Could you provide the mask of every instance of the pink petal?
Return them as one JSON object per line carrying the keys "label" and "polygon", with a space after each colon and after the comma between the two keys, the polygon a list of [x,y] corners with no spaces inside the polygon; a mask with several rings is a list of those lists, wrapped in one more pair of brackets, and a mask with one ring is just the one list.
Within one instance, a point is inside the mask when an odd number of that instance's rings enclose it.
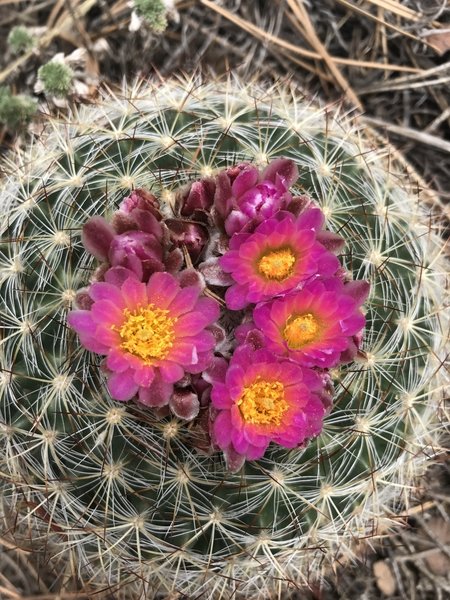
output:
{"label": "pink petal", "polygon": [[168,383],[173,383],[183,378],[185,372],[182,366],[172,362],[168,361],[159,361],[158,365],[162,380]]}
{"label": "pink petal", "polygon": [[233,272],[241,266],[242,260],[239,256],[238,251],[229,250],[226,254],[219,258],[219,264],[222,269],[226,272]]}
{"label": "pink petal", "polygon": [[92,316],[94,320],[97,324],[100,323],[111,326],[113,325],[118,326],[122,324],[124,320],[123,310],[119,308],[114,304],[107,300],[99,300],[93,304],[91,310]]}
{"label": "pink petal", "polygon": [[138,386],[135,382],[133,376],[133,370],[129,369],[128,371],[121,373],[113,373],[108,377],[107,386],[112,398],[116,400],[125,401],[129,400],[134,396],[135,396],[138,390]]}
{"label": "pink petal", "polygon": [[124,267],[120,266],[116,266],[109,269],[105,272],[104,276],[105,282],[106,282],[116,287],[121,288],[124,283],[127,279],[131,277],[138,280],[136,274],[132,271]]}
{"label": "pink petal", "polygon": [[112,371],[120,372],[124,372],[126,370],[130,367],[129,360],[127,360],[127,355],[118,349],[116,348],[111,349],[107,358],[106,363],[107,367]]}
{"label": "pink petal", "polygon": [[123,298],[127,307],[132,310],[139,306],[145,306],[148,304],[146,286],[144,283],[140,282],[137,279],[129,277],[123,284],[121,289]]}
{"label": "pink petal", "polygon": [[341,324],[341,328],[343,333],[348,336],[352,336],[359,332],[365,325],[365,316],[359,313],[351,316],[346,319]]}
{"label": "pink petal", "polygon": [[318,259],[318,263],[317,270],[320,275],[328,277],[334,275],[340,266],[340,262],[334,254],[328,253],[323,253]]}
{"label": "pink petal", "polygon": [[198,361],[197,349],[195,343],[195,338],[190,338],[187,342],[185,337],[184,339],[177,340],[173,347],[170,350],[167,356],[168,360],[185,365],[189,365],[194,363]]}
{"label": "pink petal", "polygon": [[177,280],[171,275],[165,272],[157,272],[152,275],[147,285],[148,302],[153,304],[159,308],[166,309],[175,298],[180,291],[180,286]]}
{"label": "pink petal", "polygon": [[149,387],[153,381],[155,376],[155,370],[152,366],[148,365],[142,365],[139,369],[135,370],[134,376],[134,380],[139,387]]}
{"label": "pink petal", "polygon": [[256,185],[258,181],[259,175],[257,168],[253,167],[249,165],[242,170],[241,173],[237,176],[232,185],[232,192],[233,196],[238,197],[242,196],[244,193]]}
{"label": "pink petal", "polygon": [[119,289],[115,286],[110,283],[104,282],[95,282],[90,286],[89,291],[89,295],[94,301],[107,300],[111,302],[123,310],[124,304],[122,299],[122,295]]}
{"label": "pink petal", "polygon": [[330,231],[323,230],[318,232],[316,238],[319,243],[327,250],[333,253],[337,253],[341,251],[345,245],[345,240],[340,236]]}
{"label": "pink petal", "polygon": [[292,160],[284,158],[275,159],[267,166],[262,175],[262,179],[275,183],[277,174],[282,179],[286,190],[293,185],[297,180],[299,175],[297,166]]}
{"label": "pink petal", "polygon": [[88,350],[97,354],[103,355],[108,353],[109,347],[101,342],[95,337],[93,337],[89,334],[79,333],[79,337],[81,345],[85,347]]}
{"label": "pink petal", "polygon": [[225,295],[225,299],[227,307],[231,310],[241,310],[248,305],[247,297],[248,287],[247,285],[242,285],[236,284],[227,289]]}
{"label": "pink petal", "polygon": [[210,350],[214,348],[216,344],[216,339],[214,335],[211,331],[203,331],[192,337],[184,337],[183,340],[185,342],[190,343],[196,347],[198,352],[204,352]]}
{"label": "pink petal", "polygon": [[157,373],[152,383],[149,387],[139,387],[139,401],[146,406],[159,407],[166,406],[169,402],[173,389],[173,385],[162,380],[161,376]]}
{"label": "pink petal", "polygon": [[222,383],[225,381],[225,378],[228,367],[228,362],[224,358],[220,357],[213,357],[211,365],[202,375],[202,377],[206,382],[211,384]]}
{"label": "pink petal", "polygon": [[99,326],[96,330],[95,335],[96,339],[101,343],[106,345],[110,348],[119,347],[122,342],[121,338],[119,334],[108,327]]}
{"label": "pink petal", "polygon": [[214,407],[220,409],[226,409],[230,408],[233,403],[233,401],[228,391],[228,387],[223,383],[216,381],[213,386],[211,393],[211,400]]}
{"label": "pink petal", "polygon": [[365,281],[351,281],[346,283],[344,287],[344,292],[355,300],[359,306],[360,305],[363,304],[366,300],[370,291],[370,286],[369,282]]}
{"label": "pink petal", "polygon": [[230,445],[231,441],[231,433],[232,427],[230,419],[230,415],[229,411],[221,411],[216,417],[213,424],[213,437],[214,441],[220,448],[225,449]]}
{"label": "pink petal", "polygon": [[172,301],[169,306],[169,309],[172,316],[178,316],[185,313],[191,311],[194,307],[199,297],[200,291],[198,287],[190,286],[182,289]]}
{"label": "pink petal", "polygon": [[[204,327],[213,323],[219,318],[220,314],[220,307],[217,301],[207,298],[201,297],[197,302],[195,306],[194,312],[184,315],[180,317],[179,322],[180,322],[184,319],[186,319],[190,316],[198,316],[202,318],[205,324],[205,325],[200,328],[204,330]],[[191,335],[196,335],[199,331],[192,330]]]}
{"label": "pink petal", "polygon": [[267,442],[265,446],[253,446],[249,445],[246,454],[246,459],[249,460],[257,460],[263,456],[269,444],[269,442]]}
{"label": "pink petal", "polygon": [[232,210],[225,222],[225,229],[228,235],[231,236],[235,234],[241,230],[250,219],[239,210]]}
{"label": "pink petal", "polygon": [[68,313],[67,320],[68,324],[79,333],[82,333],[90,335],[94,333],[96,326],[93,319],[90,311],[86,310],[75,310]]}
{"label": "pink petal", "polygon": [[247,441],[253,446],[264,447],[264,450],[268,445],[268,441],[267,436],[261,434],[256,431],[254,426],[250,425],[246,425],[243,430],[244,435]]}
{"label": "pink petal", "polygon": [[194,374],[200,373],[206,369],[211,365],[213,358],[213,354],[209,351],[207,352],[199,352],[197,361],[193,364],[184,366],[185,371]]}
{"label": "pink petal", "polygon": [[231,440],[235,450],[241,454],[246,454],[249,447],[249,444],[242,432],[235,430],[237,429],[231,429]]}

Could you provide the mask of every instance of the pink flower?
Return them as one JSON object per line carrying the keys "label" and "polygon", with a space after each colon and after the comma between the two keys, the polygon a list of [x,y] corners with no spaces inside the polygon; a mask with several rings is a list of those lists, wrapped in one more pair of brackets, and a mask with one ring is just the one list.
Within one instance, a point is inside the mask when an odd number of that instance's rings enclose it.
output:
{"label": "pink flower", "polygon": [[226,218],[225,223],[225,229],[229,236],[252,224],[257,224],[273,215],[288,205],[292,198],[288,190],[298,177],[298,171],[296,165],[289,159],[279,158],[271,162],[261,174],[255,166],[245,165],[231,184],[227,177],[218,178],[215,203],[217,211]]}
{"label": "pink flower", "polygon": [[254,351],[251,347],[241,346],[235,352],[231,360],[223,382],[215,380],[211,392],[212,406],[219,410],[212,427],[213,440],[224,452],[228,462],[228,457],[236,464],[236,453],[251,461],[262,457],[271,441],[287,448],[294,448],[320,433],[325,409],[320,397],[322,390],[321,378],[313,371],[286,360],[280,359],[264,349]]}
{"label": "pink flower", "polygon": [[228,308],[239,311],[250,303],[257,303],[297,288],[305,281],[318,273],[322,276],[333,276],[341,265],[335,255],[325,249],[317,240],[317,232],[321,230],[324,220],[323,212],[317,208],[306,209],[298,218],[287,212],[279,212],[276,216],[266,220],[258,226],[254,233],[238,233],[231,237],[230,249],[219,261],[223,270],[230,273],[236,284],[227,289],[225,298]]}
{"label": "pink flower", "polygon": [[266,338],[266,347],[275,354],[288,357],[303,366],[329,368],[349,359],[349,353],[356,352],[355,341],[365,325],[365,318],[360,309],[369,291],[369,284],[363,281],[344,283],[337,277],[323,280],[316,280],[304,286],[301,291],[292,293],[256,307],[253,314],[255,324]]}
{"label": "pink flower", "polygon": [[215,301],[199,296],[201,290],[196,286],[181,288],[177,280],[169,273],[157,272],[152,275],[146,285],[131,275],[119,286],[106,282],[96,282],[90,286],[89,293],[93,303],[89,310],[75,310],[68,314],[68,324],[78,332],[81,342],[87,349],[106,357],[106,368],[109,374],[107,383],[111,396],[117,400],[128,401],[137,394],[140,402],[149,406],[162,406],[167,405],[173,391],[173,383],[184,377],[185,373],[198,373],[207,368],[213,357],[212,352],[215,342],[214,335],[205,329],[219,317],[219,307]]}

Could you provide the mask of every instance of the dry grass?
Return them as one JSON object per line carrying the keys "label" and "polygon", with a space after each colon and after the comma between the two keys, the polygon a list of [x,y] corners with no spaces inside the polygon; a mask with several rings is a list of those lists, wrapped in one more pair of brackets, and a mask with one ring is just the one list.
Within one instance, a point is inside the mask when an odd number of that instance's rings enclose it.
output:
{"label": "dry grass", "polygon": [[[9,84],[18,91],[32,89],[38,66],[60,51],[68,53],[79,47],[88,49],[90,72],[98,73],[110,83],[120,81],[125,73],[129,76],[165,76],[180,70],[192,71],[197,68],[218,72],[232,70],[246,77],[258,73],[263,77],[273,79],[289,77],[311,92],[329,100],[344,97],[349,106],[364,113],[379,130],[387,133],[420,171],[430,185],[448,199],[450,186],[449,168],[450,96],[447,91],[450,80],[450,33],[449,29],[450,9],[446,0],[213,0],[178,0],[179,24],[172,23],[163,36],[155,36],[145,29],[132,34],[128,31],[131,9],[127,0],[0,0],[0,81]],[[27,26],[43,26],[38,48],[19,57],[12,56],[6,49],[6,37],[12,25],[21,23]]]}

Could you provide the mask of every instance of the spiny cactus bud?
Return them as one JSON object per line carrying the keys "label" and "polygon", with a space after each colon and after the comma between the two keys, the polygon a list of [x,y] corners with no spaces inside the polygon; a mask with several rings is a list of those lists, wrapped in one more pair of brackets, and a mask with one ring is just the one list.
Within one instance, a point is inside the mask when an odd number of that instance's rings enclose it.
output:
{"label": "spiny cactus bud", "polygon": [[10,31],[8,35],[7,42],[9,49],[15,54],[19,54],[23,53],[32,48],[35,44],[35,39],[24,26],[14,26]]}
{"label": "spiny cactus bud", "polygon": [[168,10],[168,3],[164,0],[134,0],[134,4],[139,15],[143,17],[151,29],[157,33],[162,33],[166,28],[168,23],[166,15]]}
{"label": "spiny cactus bud", "polygon": [[10,88],[4,87],[0,87],[0,123],[3,123],[6,127],[12,131],[14,131],[24,126],[29,123],[37,112],[37,104],[35,100],[29,96],[20,94],[18,95],[13,95],[9,89]]}
{"label": "spiny cactus bud", "polygon": [[38,74],[38,78],[42,83],[45,93],[60,98],[66,97],[70,92],[74,76],[74,72],[68,65],[61,61],[51,61],[39,67]]}
{"label": "spiny cactus bud", "polygon": [[[6,484],[3,501],[18,513],[16,523],[27,523],[35,552],[68,560],[94,594],[110,588],[129,598],[187,597],[253,599],[288,597],[343,560],[354,559],[360,544],[391,529],[395,514],[414,503],[418,479],[440,447],[442,405],[450,380],[444,366],[449,325],[448,268],[433,198],[421,192],[420,202],[402,163],[358,124],[311,104],[293,89],[179,80],[129,88],[124,98],[109,96],[68,116],[67,124],[49,117],[44,138],[26,154],[4,158],[1,189],[0,295],[2,328],[0,395],[1,472]],[[162,249],[161,270],[138,273],[109,252],[114,239],[140,231],[154,236]],[[130,252],[143,265],[146,256],[132,242]],[[199,252],[196,263],[180,235]],[[216,185],[211,206],[212,189],[203,184],[210,177]]]}

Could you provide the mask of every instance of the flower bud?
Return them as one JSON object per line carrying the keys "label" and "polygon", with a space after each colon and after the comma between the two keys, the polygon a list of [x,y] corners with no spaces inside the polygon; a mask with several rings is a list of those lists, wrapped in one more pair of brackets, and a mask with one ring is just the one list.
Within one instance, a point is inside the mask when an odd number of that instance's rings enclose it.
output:
{"label": "flower bud", "polygon": [[185,246],[191,258],[192,262],[196,262],[202,253],[209,240],[209,236],[206,227],[199,223],[191,221],[185,221],[177,219],[167,219],[165,222],[170,232],[170,237],[172,241],[176,246],[181,248]]}
{"label": "flower bud", "polygon": [[174,415],[185,420],[190,421],[198,415],[200,407],[198,396],[191,391],[184,389],[178,390],[177,388],[173,393],[169,401],[170,408]]}
{"label": "flower bud", "polygon": [[153,235],[142,231],[131,231],[114,237],[111,243],[109,251],[109,260],[112,266],[121,266],[131,270],[137,275],[140,280],[147,280],[152,273],[166,270],[162,261],[162,247]]}

